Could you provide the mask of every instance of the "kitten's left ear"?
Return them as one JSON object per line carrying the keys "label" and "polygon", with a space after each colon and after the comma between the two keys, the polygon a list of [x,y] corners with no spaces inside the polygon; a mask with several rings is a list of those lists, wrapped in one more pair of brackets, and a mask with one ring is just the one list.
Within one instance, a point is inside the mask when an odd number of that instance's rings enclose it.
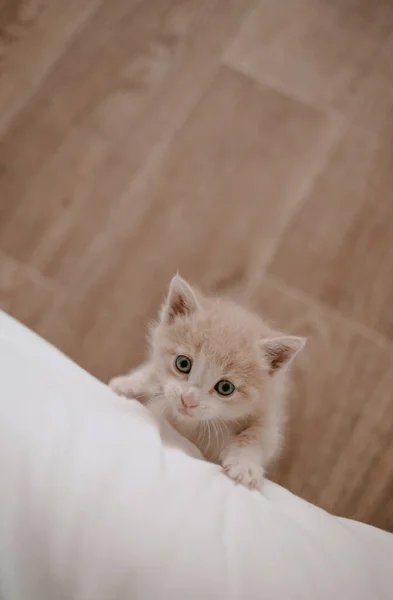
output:
{"label": "kitten's left ear", "polygon": [[193,288],[178,274],[172,278],[169,289],[168,295],[161,311],[161,320],[168,323],[172,322],[177,317],[190,315],[199,309],[199,305]]}
{"label": "kitten's left ear", "polygon": [[260,345],[263,355],[264,361],[268,366],[269,374],[272,375],[277,371],[286,365],[288,365],[293,359],[302,349],[306,342],[306,338],[294,336],[278,336],[280,337],[269,338],[261,340]]}

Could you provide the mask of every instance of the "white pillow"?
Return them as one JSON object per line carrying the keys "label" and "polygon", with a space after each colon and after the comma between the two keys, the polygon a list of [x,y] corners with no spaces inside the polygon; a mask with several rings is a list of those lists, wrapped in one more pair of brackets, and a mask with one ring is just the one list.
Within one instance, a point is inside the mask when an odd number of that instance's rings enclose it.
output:
{"label": "white pillow", "polygon": [[334,517],[300,499],[271,482],[266,482],[262,493],[237,486],[215,466],[198,459],[198,451],[167,427],[156,423],[144,406],[117,397],[107,388],[46,343],[5,315],[0,313],[0,596],[2,600],[177,600],[217,598],[280,600],[393,599],[393,536],[362,524]]}

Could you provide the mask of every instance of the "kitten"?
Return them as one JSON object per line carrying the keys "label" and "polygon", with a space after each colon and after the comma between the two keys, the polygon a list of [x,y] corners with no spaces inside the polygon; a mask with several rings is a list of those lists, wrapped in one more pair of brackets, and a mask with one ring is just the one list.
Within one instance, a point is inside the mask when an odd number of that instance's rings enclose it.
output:
{"label": "kitten", "polygon": [[108,385],[117,393],[145,401],[153,412],[163,416],[184,436],[196,445],[207,460],[221,464],[226,474],[236,481],[250,487],[260,488],[263,480],[265,467],[280,451],[284,411],[283,403],[288,379],[287,366],[303,347],[306,339],[292,336],[284,336],[273,331],[256,315],[228,300],[206,297],[196,291],[177,274],[171,282],[168,296],[162,308],[158,323],[151,330],[151,357],[147,362],[127,375],[112,379]]}

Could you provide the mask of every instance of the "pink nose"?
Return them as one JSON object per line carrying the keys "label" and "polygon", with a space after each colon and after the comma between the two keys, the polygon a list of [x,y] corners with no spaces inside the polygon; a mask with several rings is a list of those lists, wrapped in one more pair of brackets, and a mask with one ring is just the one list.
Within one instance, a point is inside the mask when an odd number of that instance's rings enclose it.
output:
{"label": "pink nose", "polygon": [[181,399],[182,405],[186,408],[193,408],[198,406],[198,402],[196,400],[194,395],[188,394],[183,394],[182,396],[181,394]]}

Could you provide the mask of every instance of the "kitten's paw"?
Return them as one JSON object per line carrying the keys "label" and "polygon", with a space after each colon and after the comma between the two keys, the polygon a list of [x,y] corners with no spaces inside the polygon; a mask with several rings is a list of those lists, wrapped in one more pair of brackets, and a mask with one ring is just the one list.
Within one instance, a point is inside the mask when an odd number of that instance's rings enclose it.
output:
{"label": "kitten's paw", "polygon": [[108,383],[109,387],[118,395],[123,396],[130,398],[136,398],[137,394],[136,392],[130,384],[129,377],[127,376],[119,376],[111,379]]}
{"label": "kitten's paw", "polygon": [[222,466],[225,473],[231,478],[238,483],[245,485],[246,487],[259,489],[263,483],[264,475],[264,469],[260,464],[251,462],[240,458],[229,458],[223,461]]}

